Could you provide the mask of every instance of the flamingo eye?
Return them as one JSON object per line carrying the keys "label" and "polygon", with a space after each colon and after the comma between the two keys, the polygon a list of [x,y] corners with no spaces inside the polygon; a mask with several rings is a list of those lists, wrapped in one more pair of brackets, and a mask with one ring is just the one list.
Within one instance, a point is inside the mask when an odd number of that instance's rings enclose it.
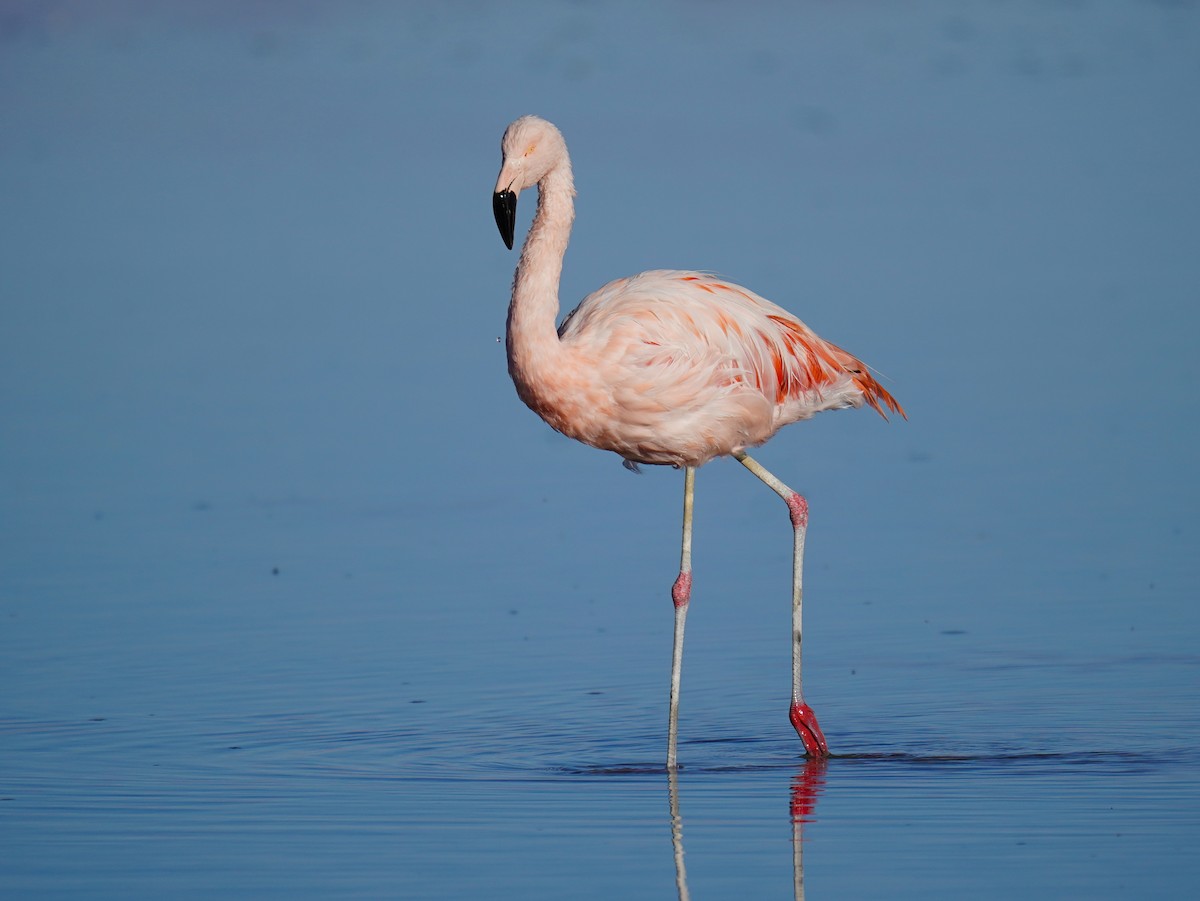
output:
{"label": "flamingo eye", "polygon": [[523,155],[524,157],[528,157],[533,154],[533,153],[536,148],[536,144],[530,144],[525,151]]}

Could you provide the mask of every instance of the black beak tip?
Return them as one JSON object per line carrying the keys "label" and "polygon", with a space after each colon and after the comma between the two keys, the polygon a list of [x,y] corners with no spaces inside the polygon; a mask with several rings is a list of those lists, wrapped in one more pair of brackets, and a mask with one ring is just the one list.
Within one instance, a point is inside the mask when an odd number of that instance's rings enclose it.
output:
{"label": "black beak tip", "polygon": [[493,193],[493,210],[496,223],[506,247],[511,250],[513,246],[514,237],[516,206],[516,194],[510,190]]}

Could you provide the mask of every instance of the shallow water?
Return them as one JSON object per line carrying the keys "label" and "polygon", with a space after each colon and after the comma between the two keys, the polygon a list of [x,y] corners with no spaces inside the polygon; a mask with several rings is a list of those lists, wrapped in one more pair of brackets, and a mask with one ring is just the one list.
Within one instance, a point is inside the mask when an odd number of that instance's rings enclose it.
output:
{"label": "shallow water", "polygon": [[[760,6],[582,4],[438,8],[364,3],[326,12],[300,5],[13,4],[0,17],[0,406],[0,893],[5,897],[1011,897],[1192,897],[1200,872],[1198,576],[1194,534],[1197,397],[1189,390],[1196,324],[1200,18],[1191,4]],[[664,773],[665,709],[682,477],[654,467],[641,476],[551,433],[514,398],[498,342],[514,259],[496,236],[488,205],[503,125],[526,111],[557,120],[573,149],[580,208],[562,294],[575,299],[610,278],[652,266],[707,267],[746,283],[879,367],[911,419],[886,425],[869,412],[832,414],[782,432],[757,456],[811,500],[806,577],[806,690],[835,754],[806,765],[787,719],[790,526],[778,500],[728,461],[700,471],[678,779]]]}

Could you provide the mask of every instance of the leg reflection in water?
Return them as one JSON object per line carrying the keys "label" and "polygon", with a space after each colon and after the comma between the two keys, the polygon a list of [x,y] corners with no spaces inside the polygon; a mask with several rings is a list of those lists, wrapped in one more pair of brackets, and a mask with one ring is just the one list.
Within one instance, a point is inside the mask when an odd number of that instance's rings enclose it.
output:
{"label": "leg reflection in water", "polygon": [[689,901],[690,895],[688,890],[682,838],[682,823],[679,809],[678,786],[678,777],[676,768],[668,768],[668,784],[671,831],[675,865],[677,890],[679,901]]}
{"label": "leg reflection in water", "polygon": [[826,758],[809,757],[792,781],[790,811],[792,827],[793,861],[793,888],[795,901],[803,901],[804,897],[803,840],[802,833],[804,823],[813,821],[817,798],[825,782]]}
{"label": "leg reflection in water", "polygon": [[[814,813],[818,797],[824,786],[827,759],[822,757],[811,757],[805,760],[801,768],[793,778],[790,790],[790,819],[792,830],[793,864],[793,888],[795,901],[804,901],[803,845],[802,830],[805,823],[815,821]],[[690,901],[684,853],[677,770],[672,768],[668,770],[668,786],[671,833],[678,897],[679,901]]]}

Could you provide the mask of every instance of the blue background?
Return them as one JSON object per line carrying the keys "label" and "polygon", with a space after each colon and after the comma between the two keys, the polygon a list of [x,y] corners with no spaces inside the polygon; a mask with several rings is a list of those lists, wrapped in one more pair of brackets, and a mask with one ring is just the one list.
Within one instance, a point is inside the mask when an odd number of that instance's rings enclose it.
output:
{"label": "blue background", "polygon": [[[679,846],[696,896],[792,897],[797,846],[812,897],[1189,897],[1198,879],[1198,605],[1195,351],[1200,277],[1200,17],[1193,3],[280,3],[129,2],[0,4],[0,891],[13,897],[671,897]],[[609,279],[656,267],[709,268],[779,303],[878,369],[911,418],[886,425],[871,412],[829,414],[785,430],[757,455],[812,503],[806,575],[806,688],[837,758],[805,770],[787,716],[790,527],[780,502],[733,462],[719,460],[698,473],[694,597],[684,674],[676,845],[661,766],[682,477],[667,468],[630,476],[616,459],[553,434],[514,397],[500,343],[515,256],[503,248],[489,210],[504,125],[526,112],[558,123],[573,153],[579,213],[562,280],[564,311]]]}

